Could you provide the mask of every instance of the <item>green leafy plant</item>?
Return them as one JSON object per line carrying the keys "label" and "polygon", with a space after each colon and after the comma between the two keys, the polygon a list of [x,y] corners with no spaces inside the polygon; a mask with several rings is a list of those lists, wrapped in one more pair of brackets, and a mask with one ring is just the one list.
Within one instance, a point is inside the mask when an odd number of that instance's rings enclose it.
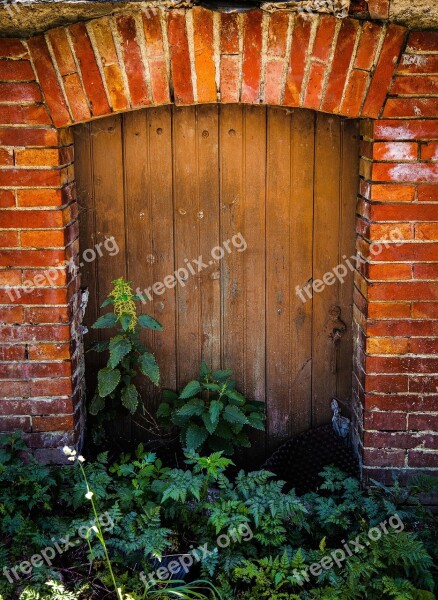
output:
{"label": "green leafy plant", "polygon": [[[299,498],[271,473],[264,471],[230,473],[233,462],[221,452],[201,455],[193,451],[185,453],[185,462],[177,468],[170,468],[141,445],[131,454],[125,453],[113,464],[105,451],[91,461],[82,462],[72,449],[69,454],[81,468],[39,465],[30,455],[24,462],[22,454],[29,452],[22,435],[14,434],[1,439],[0,458],[0,574],[7,568],[0,580],[0,600],[108,600],[121,590],[123,600],[190,598],[199,600],[207,598],[298,600],[433,600],[436,575],[438,523],[435,515],[419,502],[423,495],[437,490],[437,479],[418,475],[408,483],[364,489],[358,481],[329,466],[323,470],[321,488]],[[199,556],[183,582],[177,572],[174,580],[164,580],[147,589],[139,574],[157,572],[157,567],[188,553],[192,547]],[[44,564],[25,576],[17,565],[62,539],[73,541],[73,546],[55,557],[51,565]],[[347,551],[341,566],[334,564],[313,576],[309,567],[343,546],[346,540],[350,545],[351,555]],[[385,522],[388,530],[375,542],[367,533]],[[82,527],[87,529],[88,543],[77,536]],[[16,580],[12,570],[15,565],[21,577]],[[357,553],[352,540],[363,547]],[[301,577],[306,568],[309,573],[309,579]]]}
{"label": "green leafy plant", "polygon": [[133,415],[138,410],[140,403],[140,396],[134,381],[135,377],[140,373],[147,377],[155,385],[159,385],[160,373],[154,355],[145,348],[139,338],[141,328],[162,331],[162,325],[152,317],[146,314],[137,315],[135,300],[139,300],[133,293],[130,283],[120,278],[112,282],[114,287],[101,307],[112,306],[114,310],[99,317],[92,327],[96,329],[111,329],[119,326],[117,334],[108,341],[98,341],[90,349],[99,352],[109,352],[108,364],[98,372],[98,386],[90,406],[90,412],[94,415],[107,408],[108,399],[113,402],[117,408],[120,404]]}
{"label": "green leafy plant", "polygon": [[[79,467],[86,489],[85,498],[90,501],[93,514],[95,518],[94,523],[87,532],[87,541],[92,555],[92,548],[89,540],[89,536],[94,533],[103,550],[105,561],[113,588],[116,594],[117,600],[135,600],[135,598],[129,594],[125,594],[121,585],[117,583],[105,538],[100,522],[96,504],[94,498],[94,493],[90,486],[83,464],[86,460],[81,456],[77,456],[76,451],[65,446],[64,452],[69,458],[69,460],[75,462]],[[221,595],[211,582],[204,580],[199,580],[189,583],[174,580],[171,586],[165,584],[154,589],[145,588],[142,598],[159,598],[163,599],[172,598],[180,598],[186,600],[208,600],[208,597],[221,600]],[[75,600],[74,596],[62,596],[62,600]],[[204,592],[208,592],[208,596]]]}
{"label": "green leafy plant", "polygon": [[203,361],[202,363],[199,378],[188,383],[179,395],[169,391],[165,391],[164,400],[158,408],[157,417],[164,426],[174,425],[180,429],[180,436],[183,446],[189,450],[200,450],[206,446],[214,451],[221,451],[231,455],[236,447],[251,447],[247,429],[252,428],[264,431],[264,406],[262,402],[249,401],[237,390],[235,382],[231,379],[232,371],[228,370],[211,371]]}

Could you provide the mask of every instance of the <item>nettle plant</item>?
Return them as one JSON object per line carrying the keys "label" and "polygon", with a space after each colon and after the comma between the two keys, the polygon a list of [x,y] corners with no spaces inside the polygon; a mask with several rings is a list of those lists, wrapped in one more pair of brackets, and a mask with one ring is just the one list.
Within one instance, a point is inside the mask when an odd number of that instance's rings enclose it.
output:
{"label": "nettle plant", "polygon": [[228,370],[211,371],[203,360],[201,367],[199,379],[189,382],[178,396],[175,392],[164,390],[164,402],[159,405],[157,416],[163,426],[168,427],[174,425],[180,429],[180,436],[183,447],[191,451],[199,450],[206,446],[215,451],[222,451],[228,454],[233,454],[235,447],[251,447],[247,431],[252,428],[264,431],[264,406],[263,402],[249,401],[237,390],[235,382],[231,379],[232,371]]}
{"label": "nettle plant", "polygon": [[117,334],[106,341],[98,341],[89,349],[99,352],[109,352],[108,364],[98,372],[98,385],[90,407],[91,414],[96,415],[104,409],[115,409],[123,407],[132,414],[136,413],[140,406],[140,396],[134,381],[135,377],[140,373],[147,377],[154,385],[158,385],[160,377],[160,371],[153,354],[144,347],[140,340],[139,335],[142,328],[161,331],[163,325],[147,314],[138,315],[135,302],[140,299],[134,295],[129,282],[125,282],[122,277],[112,282],[114,288],[100,307],[112,306],[113,310],[101,316],[93,325],[92,329],[109,329],[119,327]]}

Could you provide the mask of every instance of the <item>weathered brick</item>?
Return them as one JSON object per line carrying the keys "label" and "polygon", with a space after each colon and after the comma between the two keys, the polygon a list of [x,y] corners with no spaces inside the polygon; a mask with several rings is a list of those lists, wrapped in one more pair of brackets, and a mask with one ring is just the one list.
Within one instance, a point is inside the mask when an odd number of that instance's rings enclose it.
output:
{"label": "weathered brick", "polygon": [[406,51],[409,52],[433,52],[438,53],[438,31],[412,31],[409,35]]}
{"label": "weathered brick", "polygon": [[368,116],[374,118],[378,116],[382,108],[395,68],[401,49],[405,39],[406,29],[400,26],[389,24],[387,32],[383,45],[365,102],[362,113],[363,116]]}
{"label": "weathered brick", "polygon": [[438,160],[438,142],[428,142],[420,145],[421,156],[421,160],[434,161]]}
{"label": "weathered brick", "polygon": [[269,20],[268,37],[267,52],[268,56],[283,57],[285,56],[287,43],[287,38],[290,16],[289,14],[279,11],[271,14]]}
{"label": "weathered brick", "polygon": [[239,83],[239,56],[221,56],[221,63],[220,67],[221,71],[220,90],[221,102],[226,103],[235,103],[239,101],[240,94]]}
{"label": "weathered brick", "polygon": [[256,103],[260,101],[261,65],[262,33],[262,15],[261,11],[251,11],[244,15],[244,37],[243,50],[241,102],[245,103]]}
{"label": "weathered brick", "polygon": [[378,181],[405,182],[438,182],[438,165],[421,163],[403,163],[399,164],[387,163],[375,163],[372,168],[372,176],[373,180]]}
{"label": "weathered brick", "polygon": [[438,76],[429,76],[425,77],[411,76],[396,76],[393,80],[390,90],[391,95],[412,95],[416,96],[431,95],[438,95]]}
{"label": "weathered brick", "polygon": [[56,62],[61,75],[66,75],[77,72],[76,66],[67,36],[67,29],[64,27],[60,27],[49,30],[46,35],[52,47]]}
{"label": "weathered brick", "polygon": [[[373,159],[381,161],[412,161],[418,159],[418,144],[413,142],[378,142],[373,145]],[[395,199],[399,197],[394,196]]]}
{"label": "weathered brick", "polygon": [[31,83],[0,83],[0,102],[15,102],[20,103],[31,102],[33,103],[42,102],[42,95],[39,86],[35,82]]}
{"label": "weathered brick", "polygon": [[303,107],[311,109],[318,109],[321,102],[324,79],[324,75],[326,70],[326,65],[315,62],[311,66],[308,80],[304,96]]}
{"label": "weathered brick", "polygon": [[220,27],[221,43],[221,54],[237,54],[239,51],[239,37],[238,14],[229,13],[231,14],[224,13],[220,15],[221,21]]}
{"label": "weathered brick", "polygon": [[340,108],[343,93],[349,70],[358,30],[358,22],[350,19],[345,19],[342,22],[337,40],[335,52],[324,98],[321,107],[324,112],[338,113]]}
{"label": "weathered brick", "polygon": [[428,98],[389,98],[386,102],[383,114],[383,118],[399,118],[438,117],[438,103],[436,99]]}
{"label": "weathered brick", "polygon": [[382,31],[381,26],[371,22],[364,22],[358,46],[354,63],[354,68],[370,71],[375,63],[376,53]]}
{"label": "weathered brick", "polygon": [[32,417],[32,431],[63,431],[75,428],[74,427],[74,415],[58,415],[56,416],[49,416],[37,417],[39,416]]}
{"label": "weathered brick", "polygon": [[408,454],[408,463],[410,467],[416,467],[420,468],[423,467],[434,468],[438,468],[438,452],[429,452],[415,451],[411,450]]}
{"label": "weathered brick", "polygon": [[41,35],[30,39],[28,43],[34,66],[38,75],[40,82],[42,88],[53,119],[54,124],[58,127],[62,127],[71,123],[71,119],[65,98],[57,77],[47,45],[45,38]]}
{"label": "weathered brick", "polygon": [[308,53],[311,31],[311,25],[310,20],[299,14],[294,17],[294,23],[291,50],[287,75],[284,99],[284,104],[290,106],[300,106],[300,101],[306,63],[306,58]]}
{"label": "weathered brick", "polygon": [[425,74],[429,73],[434,74],[438,74],[438,55],[412,54],[403,54],[397,70],[397,74]]}
{"label": "weathered brick", "polygon": [[192,104],[194,100],[191,69],[185,17],[185,12],[180,10],[174,10],[169,12],[168,19],[168,35],[172,68],[172,74],[175,102],[177,104]]}
{"label": "weathered brick", "polygon": [[56,129],[18,128],[0,128],[0,145],[5,146],[22,146],[39,147],[54,146],[58,145],[59,137]]}
{"label": "weathered brick", "polygon": [[73,118],[76,122],[85,121],[91,117],[91,113],[89,107],[78,73],[73,73],[64,77],[63,80],[65,92],[68,99]]}
{"label": "weathered brick", "polygon": [[36,105],[0,105],[0,124],[5,125],[21,125],[19,124],[28,125],[51,125],[51,120],[44,106]]}
{"label": "weathered brick", "polygon": [[212,12],[202,8],[196,8],[192,11],[194,32],[194,43],[195,63],[197,87],[197,99],[198,103],[204,103],[215,102],[217,99],[217,94],[215,78],[215,70],[213,40],[213,19]]}
{"label": "weathered brick", "polygon": [[[390,412],[382,412],[372,411],[370,412],[365,412],[364,417],[364,425],[366,429],[382,431],[405,431],[407,426],[407,417],[406,413],[392,411]],[[390,377],[386,379],[393,379]]]}
{"label": "weathered brick", "polygon": [[73,45],[76,57],[80,66],[83,84],[94,116],[100,116],[111,113],[100,73],[89,37],[84,23],[77,23],[69,27],[69,30]]}
{"label": "weathered brick", "polygon": [[368,0],[368,8],[372,19],[386,20],[389,16],[389,8],[390,4],[389,0]]}
{"label": "weathered brick", "polygon": [[367,72],[360,70],[353,70],[350,75],[345,92],[344,98],[341,105],[340,112],[351,117],[356,117],[360,115],[362,105],[364,101],[365,95],[370,77]]}
{"label": "weathered brick", "polygon": [[150,98],[146,81],[143,61],[139,44],[137,37],[136,23],[134,17],[130,15],[119,15],[116,20],[118,30],[120,35],[126,74],[128,81],[132,105],[134,107],[145,106],[150,104]]}
{"label": "weathered brick", "polygon": [[264,80],[265,80],[264,92],[265,94],[264,101],[268,104],[278,105],[281,104],[283,69],[283,62],[272,60],[266,63],[265,76]]}
{"label": "weathered brick", "polygon": [[0,38],[0,58],[20,58],[27,57],[28,53],[23,41],[15,38]]}
{"label": "weathered brick", "polygon": [[409,140],[425,140],[438,138],[438,120],[429,119],[431,120],[380,120],[375,122],[374,129],[374,136],[376,140],[398,141]]}
{"label": "weathered brick", "polygon": [[35,81],[35,76],[30,61],[26,60],[20,60],[8,61],[4,60],[0,62],[0,81],[5,82],[24,82],[26,81],[31,82]]}

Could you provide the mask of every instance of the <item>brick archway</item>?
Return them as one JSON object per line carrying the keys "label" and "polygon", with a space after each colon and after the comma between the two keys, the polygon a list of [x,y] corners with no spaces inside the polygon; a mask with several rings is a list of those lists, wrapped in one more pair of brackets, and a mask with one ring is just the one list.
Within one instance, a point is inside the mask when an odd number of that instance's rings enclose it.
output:
{"label": "brick archway", "polygon": [[[353,393],[355,403],[357,440],[367,473],[385,478],[389,470],[433,469],[437,467],[437,367],[432,355],[437,349],[437,224],[438,140],[436,85],[438,38],[435,32],[408,32],[404,27],[322,15],[304,16],[280,11],[269,14],[258,10],[242,15],[219,15],[197,8],[186,11],[131,12],[55,29],[27,40],[0,39],[0,245],[2,249],[0,267],[1,339],[0,358],[2,430],[24,429],[35,452],[46,459],[59,460],[59,448],[66,443],[80,444],[83,430],[83,373],[79,279],[72,265],[78,263],[78,232],[71,125],[120,112],[162,104],[255,103],[307,108],[362,119],[362,155],[357,227],[359,252],[366,261],[356,276],[355,301],[355,367]],[[391,246],[388,235],[395,224],[403,233],[403,246]],[[369,252],[372,242],[388,242],[377,258]],[[57,267],[56,285],[48,285],[44,270]]]}

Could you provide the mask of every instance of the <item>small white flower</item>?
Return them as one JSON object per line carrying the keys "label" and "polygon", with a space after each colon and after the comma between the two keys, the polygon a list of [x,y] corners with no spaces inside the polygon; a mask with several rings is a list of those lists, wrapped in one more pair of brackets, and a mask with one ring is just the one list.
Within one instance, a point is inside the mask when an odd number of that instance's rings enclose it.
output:
{"label": "small white flower", "polygon": [[79,456],[78,457],[78,461],[82,463],[85,462],[85,458],[81,455]]}
{"label": "small white flower", "polygon": [[75,461],[75,457],[74,456],[70,456],[69,455],[68,460],[73,462]]}
{"label": "small white flower", "polygon": [[72,450],[71,453],[72,456],[76,456],[77,453],[76,450]]}
{"label": "small white flower", "polygon": [[98,529],[94,524],[91,528],[92,531],[96,533],[98,533]]}
{"label": "small white flower", "polygon": [[68,456],[72,455],[72,451],[68,446],[64,446],[63,451],[63,453],[67,456]]}
{"label": "small white flower", "polygon": [[93,493],[92,491],[88,491],[85,495],[85,498],[91,500],[92,496],[93,498]]}

